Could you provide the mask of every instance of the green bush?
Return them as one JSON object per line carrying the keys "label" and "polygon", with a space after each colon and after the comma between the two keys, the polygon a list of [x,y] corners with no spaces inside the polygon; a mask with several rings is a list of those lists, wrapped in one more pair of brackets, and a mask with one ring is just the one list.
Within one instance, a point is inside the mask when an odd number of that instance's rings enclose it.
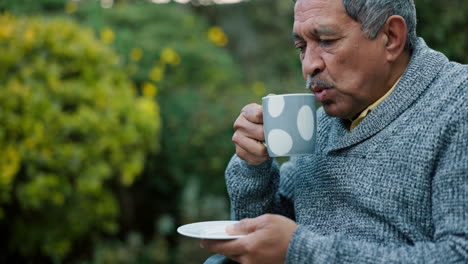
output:
{"label": "green bush", "polygon": [[[198,249],[197,241],[187,241],[175,232],[177,226],[188,222],[229,218],[224,179],[225,166],[234,152],[234,147],[231,141],[233,123],[243,105],[252,98],[253,89],[259,94],[267,92],[261,83],[243,85],[243,71],[226,49],[230,40],[222,28],[216,25],[210,25],[201,17],[195,14],[189,6],[174,4],[160,5],[139,2],[130,4],[121,3],[107,9],[101,8],[97,2],[81,1],[71,16],[83,23],[89,23],[99,32],[103,40],[109,42],[121,56],[127,68],[127,72],[141,94],[157,93],[157,101],[161,108],[162,127],[161,132],[161,151],[148,159],[146,169],[127,195],[129,203],[128,210],[124,212],[126,221],[122,223],[125,230],[142,234],[144,241],[159,241],[161,237],[165,239],[169,248],[168,261],[163,263],[178,263],[177,257],[183,257],[180,263],[200,263],[206,255],[198,257],[184,249]],[[110,252],[115,248],[108,244],[100,248],[100,252]],[[135,258],[128,263],[139,263],[139,259]],[[184,242],[191,243],[188,247]],[[159,248],[154,251],[164,251]],[[118,261],[117,256],[113,261]]]}
{"label": "green bush", "polygon": [[449,1],[435,0],[415,0],[418,19],[418,34],[423,37],[430,47],[442,52],[450,59],[463,63],[468,63],[468,1],[464,0],[453,0]]}
{"label": "green bush", "polygon": [[148,91],[155,91],[161,110],[162,125],[161,136],[161,152],[148,162],[153,171],[146,171],[150,175],[158,174],[148,179],[153,187],[153,199],[167,201],[167,207],[179,207],[181,188],[185,188],[192,180],[201,184],[205,191],[220,195],[224,195],[224,168],[234,149],[231,141],[233,120],[237,117],[240,108],[245,102],[245,95],[251,93],[253,85],[242,85],[242,70],[225,48],[230,40],[220,27],[208,25],[204,19],[194,14],[188,6],[174,4],[162,5],[140,2],[129,4],[122,3],[105,10],[94,2],[84,1],[79,4],[77,12],[72,15],[78,20],[91,25],[99,32],[104,40],[109,42],[120,55],[127,66],[127,72],[143,95]]}
{"label": "green bush", "polygon": [[158,151],[159,111],[151,96],[137,97],[131,83],[121,69],[118,58],[107,45],[95,39],[93,30],[84,29],[75,23],[65,19],[17,18],[6,14],[0,16],[0,97],[0,228],[7,245],[0,250],[3,260],[8,259],[9,255],[33,256],[37,255],[48,256],[58,260],[64,259],[77,246],[84,247],[103,234],[112,234],[118,230],[119,203],[114,194],[115,190],[131,184],[142,171],[147,153]]}

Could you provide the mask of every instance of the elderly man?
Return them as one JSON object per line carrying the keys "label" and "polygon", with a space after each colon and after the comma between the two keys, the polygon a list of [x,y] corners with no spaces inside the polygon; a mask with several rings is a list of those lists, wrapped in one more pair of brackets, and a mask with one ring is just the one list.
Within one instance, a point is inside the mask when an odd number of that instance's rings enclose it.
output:
{"label": "elderly man", "polygon": [[268,156],[264,146],[260,142],[264,139],[261,106],[252,104],[246,106],[236,121],[233,141],[236,146],[236,152],[225,173],[234,217],[242,221],[228,228],[228,234],[249,234],[239,239],[222,241],[202,240],[201,246],[242,263],[468,263],[468,66],[449,61],[444,55],[429,48],[422,39],[416,37],[415,7],[412,0],[296,0],[293,32],[295,46],[299,50],[303,74],[308,87],[322,104],[317,113],[318,125],[316,151],[311,155],[295,157],[280,167]]}

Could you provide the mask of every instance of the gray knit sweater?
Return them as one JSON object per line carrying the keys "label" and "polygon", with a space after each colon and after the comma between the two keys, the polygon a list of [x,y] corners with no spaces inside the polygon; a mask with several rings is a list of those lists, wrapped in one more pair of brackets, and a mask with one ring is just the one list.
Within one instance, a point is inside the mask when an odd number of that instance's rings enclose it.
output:
{"label": "gray knit sweater", "polygon": [[294,157],[279,168],[276,162],[271,160],[258,166],[251,166],[234,155],[226,171],[226,179],[234,218],[239,219],[258,216],[265,213],[278,213],[294,219],[298,224],[289,246],[285,263],[468,263],[468,66],[448,61],[444,55],[428,48],[420,38],[408,67],[393,93],[374,110],[352,131],[348,131],[342,120],[327,116],[322,109],[317,110],[318,134],[315,154],[306,156]]}

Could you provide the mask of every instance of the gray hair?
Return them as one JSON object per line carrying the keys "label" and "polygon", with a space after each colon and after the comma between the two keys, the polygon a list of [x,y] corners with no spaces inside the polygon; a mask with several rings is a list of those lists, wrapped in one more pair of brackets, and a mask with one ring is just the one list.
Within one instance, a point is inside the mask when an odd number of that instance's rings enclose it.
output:
{"label": "gray hair", "polygon": [[343,4],[348,15],[352,18],[360,23],[362,30],[369,39],[374,39],[389,17],[393,15],[398,15],[404,18],[407,25],[407,37],[405,45],[405,49],[411,51],[417,42],[416,27],[416,12],[414,2],[413,0],[343,0]]}
{"label": "gray hair", "polygon": [[[375,39],[382,27],[390,16],[397,15],[402,16],[407,25],[407,36],[405,46],[405,50],[412,51],[417,41],[416,28],[416,10],[413,0],[342,0],[345,10],[350,17],[361,24],[361,29],[369,39]],[[295,3],[298,0],[294,0]]]}

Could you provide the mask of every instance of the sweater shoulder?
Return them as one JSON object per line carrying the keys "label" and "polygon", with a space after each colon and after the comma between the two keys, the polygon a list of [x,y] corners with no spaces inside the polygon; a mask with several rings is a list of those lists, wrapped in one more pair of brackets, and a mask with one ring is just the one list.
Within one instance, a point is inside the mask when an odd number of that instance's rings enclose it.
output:
{"label": "sweater shoulder", "polygon": [[[441,101],[446,105],[448,109],[455,107],[459,108],[467,105],[468,97],[468,65],[464,65],[456,62],[447,62],[444,66],[435,79],[433,83],[434,88],[440,96],[435,96],[434,99]],[[459,109],[459,110],[467,111],[463,109]]]}
{"label": "sweater shoulder", "polygon": [[438,77],[439,78],[447,83],[448,85],[453,86],[458,86],[464,84],[464,86],[462,87],[455,87],[462,89],[466,93],[467,88],[468,74],[468,65],[462,64],[455,62],[451,61],[447,63],[446,63],[442,69],[441,72]]}
{"label": "sweater shoulder", "polygon": [[441,132],[448,127],[457,126],[461,123],[466,122],[468,115],[468,66],[455,62],[446,61],[434,76],[426,91],[414,105],[412,113],[419,118],[422,123],[424,119],[431,123],[432,126],[439,127]]}

